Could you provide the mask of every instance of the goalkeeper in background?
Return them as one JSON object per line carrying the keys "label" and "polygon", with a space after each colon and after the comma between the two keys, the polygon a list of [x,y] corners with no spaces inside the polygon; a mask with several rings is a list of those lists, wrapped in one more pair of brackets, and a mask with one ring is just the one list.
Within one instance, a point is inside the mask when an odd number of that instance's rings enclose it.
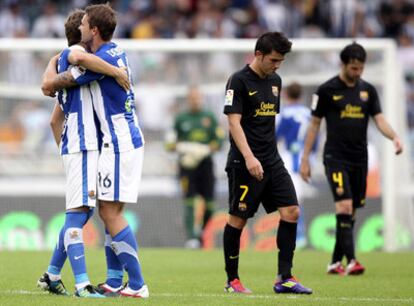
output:
{"label": "goalkeeper in background", "polygon": [[[212,154],[216,151],[220,149],[224,136],[224,132],[218,125],[215,115],[210,111],[203,109],[202,104],[202,96],[198,87],[194,86],[189,89],[187,96],[187,101],[188,109],[176,115],[173,131],[169,132],[166,138],[166,147],[168,151],[175,151],[178,153],[179,171],[179,175],[184,201],[184,222],[187,239],[185,246],[188,248],[199,248],[201,245],[201,236],[204,228],[208,222],[214,211],[214,189],[215,181]],[[204,207],[201,222],[195,222],[197,195],[203,199]]]}

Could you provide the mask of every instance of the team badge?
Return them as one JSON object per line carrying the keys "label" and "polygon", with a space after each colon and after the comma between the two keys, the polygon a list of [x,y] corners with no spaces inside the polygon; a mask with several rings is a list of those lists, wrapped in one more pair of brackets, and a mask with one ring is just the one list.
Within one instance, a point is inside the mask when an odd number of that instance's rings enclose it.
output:
{"label": "team badge", "polygon": [[226,91],[225,102],[225,106],[231,106],[233,104],[234,90],[230,89]]}
{"label": "team badge", "polygon": [[336,193],[339,197],[340,196],[344,194],[344,188],[342,187],[337,187],[336,189]]}
{"label": "team badge", "polygon": [[368,101],[369,97],[368,91],[360,91],[360,99],[365,102]]}
{"label": "team badge", "polygon": [[247,204],[245,203],[239,202],[239,206],[238,207],[240,211],[246,211],[247,209]]}
{"label": "team badge", "polygon": [[72,230],[74,231],[70,232],[70,234],[69,234],[71,239],[75,240],[79,239],[79,232],[76,230]]}
{"label": "team badge", "polygon": [[272,86],[272,92],[274,96],[278,97],[279,95],[279,90],[277,86]]}
{"label": "team badge", "polygon": [[88,193],[88,195],[90,199],[95,199],[96,198],[96,194],[95,194],[94,190],[90,190]]}

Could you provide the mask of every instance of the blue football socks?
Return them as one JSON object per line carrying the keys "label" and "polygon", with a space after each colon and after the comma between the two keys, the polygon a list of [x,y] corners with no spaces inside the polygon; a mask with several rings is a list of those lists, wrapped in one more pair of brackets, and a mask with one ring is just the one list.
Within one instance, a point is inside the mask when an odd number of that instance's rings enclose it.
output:
{"label": "blue football socks", "polygon": [[57,243],[55,248],[53,252],[51,260],[47,270],[47,272],[53,281],[60,279],[60,273],[65,261],[67,257],[67,255],[64,244],[64,228],[63,226],[59,234]]}
{"label": "blue football socks", "polygon": [[89,218],[89,214],[86,212],[66,212],[66,218],[64,228],[64,243],[66,250],[68,256],[71,264],[73,273],[75,278],[75,285],[78,290],[90,283],[86,270],[85,256],[83,238],[82,232],[82,228]]}
{"label": "blue football socks", "polygon": [[106,284],[113,288],[117,288],[122,285],[123,273],[123,268],[122,264],[119,260],[112,247],[112,238],[105,228],[105,250],[107,269],[107,275]]}
{"label": "blue football socks", "polygon": [[136,290],[140,289],[145,283],[143,278],[139,261],[137,253],[137,248],[138,246],[134,235],[130,227],[128,226],[112,238],[112,248],[121,263],[127,272],[129,279],[128,284],[131,289]]}

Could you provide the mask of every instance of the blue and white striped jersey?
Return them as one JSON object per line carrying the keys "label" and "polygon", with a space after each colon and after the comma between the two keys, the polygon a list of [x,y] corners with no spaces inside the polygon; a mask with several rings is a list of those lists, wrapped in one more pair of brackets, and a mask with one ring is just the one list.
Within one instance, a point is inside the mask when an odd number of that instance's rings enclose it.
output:
{"label": "blue and white striped jersey", "polygon": [[[91,94],[87,85],[85,86],[79,86],[60,90],[58,93],[58,101],[65,115],[65,123],[61,138],[60,149],[61,155],[92,150],[98,150],[98,136],[94,116],[93,106],[91,102]],[[72,49],[79,49],[85,51],[84,48],[78,45],[74,45],[62,51],[58,61],[58,73],[66,71],[70,66],[68,59],[68,55]]]}
{"label": "blue and white striped jersey", "polygon": [[283,107],[280,116],[280,121],[276,130],[276,136],[278,140],[283,139],[285,144],[286,151],[290,153],[292,168],[293,172],[298,172],[300,164],[300,157],[302,153],[307,129],[310,119],[310,109],[302,104],[291,104]]}
{"label": "blue and white striped jersey", "polygon": [[[76,69],[72,69],[72,74],[78,84],[81,85],[88,84],[92,94],[92,100],[99,122],[103,145],[107,147],[113,148],[115,153],[123,152],[144,146],[144,140],[143,135],[139,126],[135,110],[134,94],[132,88],[127,92],[118,84],[114,78],[95,73],[91,71],[80,71]],[[130,74],[128,62],[125,52],[112,42],[102,44],[95,54],[97,56],[111,64],[118,67],[128,67],[128,73]]]}

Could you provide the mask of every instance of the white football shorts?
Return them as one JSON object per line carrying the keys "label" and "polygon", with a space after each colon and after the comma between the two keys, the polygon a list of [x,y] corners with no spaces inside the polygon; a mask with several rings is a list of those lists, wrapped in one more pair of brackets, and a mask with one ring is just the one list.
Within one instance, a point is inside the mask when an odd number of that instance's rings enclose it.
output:
{"label": "white football shorts", "polygon": [[97,189],[96,176],[98,163],[99,151],[95,150],[96,151],[85,151],[62,155],[63,162],[66,175],[66,209],[78,208],[83,206],[92,207],[96,207],[96,201]]}
{"label": "white football shorts", "polygon": [[98,162],[98,200],[113,201],[127,203],[137,203],[138,195],[141,179],[144,154],[144,147],[124,152],[116,153],[113,152],[113,148],[107,148],[103,147]]}

